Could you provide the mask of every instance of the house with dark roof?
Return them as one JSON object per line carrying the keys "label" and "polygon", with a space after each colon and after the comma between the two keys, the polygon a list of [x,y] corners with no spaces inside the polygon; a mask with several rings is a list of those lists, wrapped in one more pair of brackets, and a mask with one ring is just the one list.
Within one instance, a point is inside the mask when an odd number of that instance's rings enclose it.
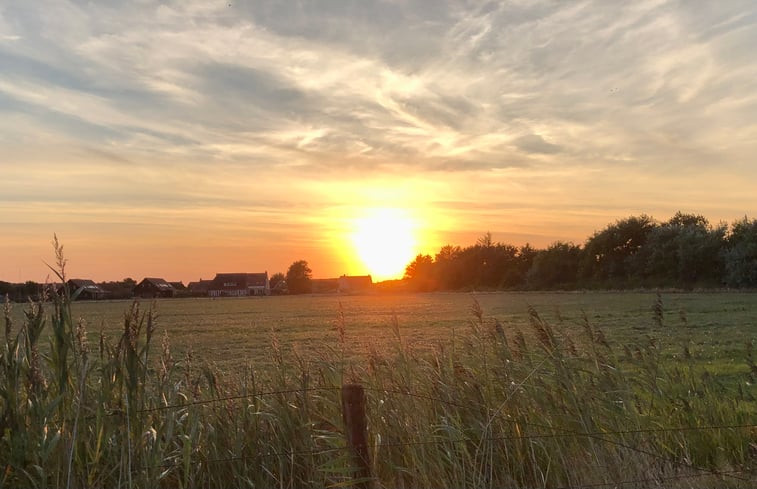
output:
{"label": "house with dark roof", "polygon": [[337,278],[327,278],[325,279],[311,279],[311,289],[312,293],[334,293],[338,291],[339,287],[339,283]]}
{"label": "house with dark roof", "polygon": [[197,297],[208,296],[208,292],[214,280],[206,280],[200,279],[199,281],[189,282],[187,286],[188,291],[190,296]]}
{"label": "house with dark roof", "polygon": [[371,275],[361,276],[350,276],[342,275],[338,280],[338,291],[344,293],[364,292],[372,289],[373,284]]}
{"label": "house with dark roof", "polygon": [[161,278],[144,278],[140,283],[135,286],[134,291],[134,297],[151,298],[169,298],[174,297],[175,293],[173,286]]}
{"label": "house with dark roof", "polygon": [[[87,279],[71,279],[66,282],[71,298],[75,300],[99,300],[104,299],[108,296],[108,292],[97,285],[94,281]],[[62,286],[58,291],[62,293]]]}
{"label": "house with dark roof", "polygon": [[233,297],[270,295],[270,284],[267,271],[263,273],[218,273],[208,288],[208,296],[213,297]]}
{"label": "house with dark roof", "polygon": [[183,297],[190,297],[190,292],[186,286],[184,285],[182,281],[174,281],[168,282],[174,289],[174,298]]}

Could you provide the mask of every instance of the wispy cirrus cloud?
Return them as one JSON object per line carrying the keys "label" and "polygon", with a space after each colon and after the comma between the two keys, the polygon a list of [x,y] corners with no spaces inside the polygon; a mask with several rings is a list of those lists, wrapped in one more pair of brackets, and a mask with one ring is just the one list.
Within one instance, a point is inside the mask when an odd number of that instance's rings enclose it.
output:
{"label": "wispy cirrus cloud", "polygon": [[[0,194],[0,203],[37,202],[100,202],[128,209],[137,200],[176,208],[189,202],[237,207],[258,201],[288,202],[293,188],[318,211],[339,205],[339,199],[313,191],[313,183],[363,185],[371,180],[433,182],[433,191],[450,194],[427,199],[468,202],[471,212],[457,221],[468,230],[491,229],[495,222],[480,206],[505,213],[507,208],[495,205],[505,188],[510,204],[526,209],[592,207],[590,203],[612,198],[606,212],[665,210],[696,200],[719,215],[752,213],[744,186],[757,182],[753,156],[757,148],[757,68],[752,47],[757,41],[757,9],[752,1],[714,2],[694,7],[686,2],[650,0],[620,4],[600,1],[369,1],[135,2],[131,3],[54,0],[0,6],[0,137],[5,161],[31,169],[23,174],[3,168],[17,186]],[[597,226],[593,209],[578,220],[584,227]],[[45,188],[43,199],[32,189]],[[47,176],[59,176],[57,187]]]}
{"label": "wispy cirrus cloud", "polygon": [[[482,3],[471,8],[454,2],[404,5],[384,2],[330,4],[261,2],[239,5],[198,3],[146,4],[130,9],[56,2],[53,9],[14,11],[14,22],[27,28],[15,35],[30,40],[2,53],[12,68],[12,78],[0,86],[3,96],[113,130],[138,145],[132,135],[153,135],[171,152],[178,146],[192,146],[200,157],[234,158],[239,152],[223,153],[254,136],[256,144],[271,147],[271,165],[283,144],[296,153],[306,148],[316,157],[341,157],[345,146],[369,169],[383,156],[412,166],[438,168],[440,156],[451,170],[457,157],[466,171],[470,154],[500,153],[504,142],[517,152],[551,154],[558,147],[588,164],[602,164],[622,151],[643,160],[650,144],[664,154],[681,149],[671,141],[689,139],[688,146],[722,136],[723,123],[711,124],[704,111],[747,117],[756,102],[733,88],[756,74],[754,65],[728,65],[749,53],[746,42],[755,16],[730,6],[698,15],[681,5],[645,1],[622,7],[602,3]],[[275,134],[302,132],[301,140],[278,140]],[[705,21],[712,29],[701,33]]]}

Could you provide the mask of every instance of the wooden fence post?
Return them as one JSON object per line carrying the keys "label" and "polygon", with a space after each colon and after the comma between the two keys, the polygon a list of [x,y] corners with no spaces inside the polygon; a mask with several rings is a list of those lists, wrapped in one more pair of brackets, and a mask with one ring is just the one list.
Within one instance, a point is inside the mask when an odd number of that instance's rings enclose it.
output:
{"label": "wooden fence post", "polygon": [[367,423],[365,410],[366,400],[363,387],[358,384],[349,384],[342,386],[341,390],[342,408],[346,439],[351,452],[355,469],[354,477],[356,481],[355,487],[362,489],[370,489],[372,486],[371,482],[370,463],[367,438]]}

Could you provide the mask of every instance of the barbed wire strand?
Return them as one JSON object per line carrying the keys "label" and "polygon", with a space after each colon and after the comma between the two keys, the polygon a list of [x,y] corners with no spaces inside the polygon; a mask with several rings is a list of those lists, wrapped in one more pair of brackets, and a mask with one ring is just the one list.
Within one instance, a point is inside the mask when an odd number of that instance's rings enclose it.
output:
{"label": "barbed wire strand", "polygon": [[319,391],[341,390],[341,387],[325,387],[318,387],[302,388],[273,391],[259,392],[241,395],[229,396],[217,398],[200,400],[154,407],[139,410],[138,413],[143,413],[174,409],[180,409],[200,405],[211,404],[217,402],[223,402],[233,400],[237,400],[283,394],[299,393]]}
{"label": "barbed wire strand", "polygon": [[[665,462],[686,467],[693,470],[702,471],[708,473],[713,473],[710,469],[702,468],[673,459],[625,444],[602,437],[606,435],[636,434],[641,433],[700,430],[726,429],[745,428],[753,428],[757,425],[744,424],[744,425],[711,426],[701,427],[679,427],[652,429],[622,430],[611,432],[601,432],[587,433],[577,432],[563,428],[542,425],[538,425],[542,428],[564,431],[562,434],[550,434],[531,435],[530,438],[586,437],[588,437],[602,442],[616,445],[626,449],[638,452]],[[396,391],[397,394],[402,394],[429,400],[433,399],[431,396],[419,395],[415,393]],[[537,425],[537,423],[521,422],[504,418],[507,422],[526,425]],[[501,440],[512,440],[525,437],[495,437]],[[494,440],[496,438],[482,438],[478,442],[479,445],[485,441]],[[498,409],[493,416],[499,416],[501,409]],[[461,407],[467,407],[456,403],[448,403]],[[436,399],[441,402],[445,402],[444,400]],[[468,441],[477,441],[475,440],[465,440]]]}
{"label": "barbed wire strand", "polygon": [[[522,420],[508,419],[501,412],[498,416],[504,421],[509,423],[518,424],[552,430],[553,431],[557,430],[564,431],[564,436],[578,435],[581,436],[600,435],[623,434],[645,433],[652,432],[685,431],[748,428],[757,428],[756,424],[722,425],[692,426],[685,426],[665,428],[645,428],[628,430],[606,431],[587,433],[573,431],[569,429]],[[370,387],[364,387],[365,390],[378,391],[388,393],[405,395],[411,397],[440,402],[449,405],[462,408],[470,408],[471,406],[427,395],[398,390],[386,389]],[[482,407],[486,407],[483,403],[475,403]]]}
{"label": "barbed wire strand", "polygon": [[[749,428],[757,428],[755,424],[691,426],[686,426],[663,428],[645,428],[629,430],[606,431],[586,433],[573,431],[569,429],[522,420],[507,419],[501,414],[497,414],[502,420],[509,423],[518,424],[552,430],[558,430],[566,432],[562,436],[592,436],[663,432],[726,429]],[[333,386],[303,388],[259,392],[241,395],[230,396],[159,406],[137,410],[136,413],[146,413],[174,409],[180,409],[189,407],[233,400],[237,400],[276,395],[308,392],[341,390],[341,387]],[[364,386],[364,390],[385,393],[396,394],[433,401],[460,408],[470,408],[470,406],[432,396],[401,390]],[[104,416],[117,416],[123,414],[122,410],[104,414]],[[88,420],[98,415],[87,415]],[[475,403],[482,407],[487,406],[481,403]],[[543,438],[549,435],[536,435]]]}
{"label": "barbed wire strand", "polygon": [[[209,464],[214,463],[221,463],[248,460],[271,457],[301,455],[318,455],[338,451],[346,451],[351,449],[347,446],[341,446],[314,450],[300,450],[269,452],[246,456],[234,456],[226,458],[202,460],[199,461]],[[157,468],[179,467],[180,462],[164,463],[160,464],[143,466],[142,469]]]}
{"label": "barbed wire strand", "polygon": [[[452,443],[452,444],[484,441],[512,441],[538,439],[563,438],[580,436],[593,437],[599,441],[607,442],[657,458],[661,458],[658,455],[619,443],[612,440],[603,439],[599,435],[612,434],[608,432],[597,432],[595,433],[562,433],[500,436],[477,439],[468,437],[446,440],[429,440],[410,442],[384,442],[372,445],[377,448],[443,444]],[[219,459],[204,460],[205,463],[215,463],[281,456],[304,455],[318,455],[331,452],[349,450],[349,446],[341,446],[315,450],[290,450],[263,453],[247,456],[237,456]],[[728,475],[724,472],[714,471],[663,458],[662,460],[671,463],[678,464],[690,469],[704,471],[703,475]],[[143,468],[165,467],[176,466],[177,464],[166,463],[154,466],[144,466]],[[757,425],[738,425],[734,428],[757,427]],[[741,474],[747,471],[733,471]]]}
{"label": "barbed wire strand", "polygon": [[[608,443],[652,457],[665,462],[701,472],[701,475],[729,476],[742,480],[748,480],[725,473],[699,467],[666,457],[603,437],[611,435],[633,434],[663,432],[755,428],[755,424],[690,426],[663,428],[651,428],[628,430],[589,432],[577,432],[558,427],[510,419],[502,417],[504,421],[511,423],[537,427],[544,429],[565,431],[560,433],[491,437],[477,439],[467,438],[452,440],[434,440],[413,442],[381,443],[375,446],[380,447],[409,446],[413,445],[475,442],[479,444],[483,442],[578,437],[588,437],[604,443]],[[184,408],[221,402],[285,394],[341,390],[341,387],[333,386],[291,389],[257,392],[248,394],[222,397],[153,407],[139,410],[138,413],[145,413]],[[329,449],[272,452],[248,457],[242,456],[208,460],[204,463],[216,463],[237,461],[252,458],[301,455],[315,455],[348,449],[348,447],[334,447]],[[363,388],[369,391],[401,395],[433,401],[460,408],[471,407],[459,403],[414,392],[368,386]],[[154,467],[170,467],[176,464],[162,464]],[[116,412],[106,414],[106,416],[114,416],[122,413]],[[502,416],[499,409],[493,416]],[[480,403],[476,403],[483,407],[488,407]],[[631,481],[622,484],[635,482]]]}
{"label": "barbed wire strand", "polygon": [[[665,476],[661,476],[656,478],[648,478],[598,483],[585,484],[570,486],[560,486],[554,489],[589,489],[603,487],[624,485],[646,483],[652,482],[661,483],[670,480],[677,480],[694,478],[707,476],[707,475],[730,476],[737,474],[752,473],[746,470],[731,470],[727,471],[723,471],[711,474],[707,473],[687,474]],[[748,479],[743,479],[739,478],[739,480],[750,480]]]}
{"label": "barbed wire strand", "polygon": [[[705,475],[705,474],[718,475],[717,471],[703,467],[699,467],[682,461],[656,454],[652,452],[635,447],[630,446],[616,441],[607,439],[600,436],[591,436],[591,438],[602,442],[612,444],[639,453],[643,454],[664,462],[698,471]],[[731,474],[730,477],[740,480],[749,480]]]}
{"label": "barbed wire strand", "polygon": [[[696,466],[606,438],[604,436],[615,435],[683,431],[700,431],[705,430],[755,428],[755,424],[695,426],[590,432],[576,432],[562,428],[503,418],[507,422],[518,424],[537,426],[544,429],[565,431],[560,433],[491,437],[477,439],[467,438],[452,440],[434,440],[414,442],[380,443],[377,447],[409,446],[413,445],[475,442],[479,445],[484,442],[536,439],[589,437],[598,441],[611,444],[655,458],[661,461],[697,471],[704,475],[727,476],[742,480],[748,480],[736,476]],[[178,409],[224,401],[246,399],[264,396],[330,390],[341,390],[339,386],[257,392],[244,395],[230,396],[155,407],[139,410],[140,413],[153,412],[170,409]],[[302,455],[318,455],[330,452],[349,449],[346,447],[335,447],[330,449],[273,452],[247,457],[231,457],[220,459],[206,460],[205,463],[217,463],[238,461],[250,458]],[[415,392],[369,387],[364,387],[365,390],[384,393],[389,393],[434,401],[461,408],[470,407],[458,403]],[[158,467],[170,467],[175,464],[163,464]],[[495,416],[499,417],[500,413],[496,411]]]}
{"label": "barbed wire strand", "polygon": [[[133,411],[136,413],[145,413],[154,412],[172,409],[180,409],[189,407],[233,400],[238,400],[282,394],[335,390],[341,390],[341,387],[334,386],[330,387],[325,386],[323,387],[302,388],[272,391],[266,391],[240,395],[230,396],[179,403],[142,409]],[[114,410],[101,416],[108,417],[119,416],[125,413],[120,410]],[[89,420],[96,418],[97,414],[91,414],[83,418]],[[64,418],[65,422],[73,421],[73,418]]]}
{"label": "barbed wire strand", "polygon": [[[702,468],[673,459],[668,458],[654,453],[612,440],[603,438],[604,435],[612,435],[659,432],[698,430],[726,429],[743,428],[753,428],[757,425],[744,424],[744,425],[713,426],[699,427],[678,427],[653,429],[622,430],[611,432],[605,432],[587,433],[577,432],[563,428],[540,425],[539,426],[546,429],[564,431],[563,435],[534,435],[534,437],[539,438],[574,437],[588,437],[602,442],[616,445],[626,449],[638,452],[665,462],[686,467],[693,470],[702,471],[708,473],[713,473],[710,469]],[[398,394],[403,394],[421,398],[430,399],[430,396],[419,395],[415,393],[410,393],[397,391]],[[501,413],[501,407],[493,414],[498,417]],[[524,425],[536,425],[535,423],[525,422],[519,422]],[[507,421],[513,423],[519,423],[518,421],[505,419]],[[483,438],[477,443],[482,443],[488,439]],[[458,403],[454,403],[455,406],[464,407]],[[438,399],[441,403],[446,401]]]}

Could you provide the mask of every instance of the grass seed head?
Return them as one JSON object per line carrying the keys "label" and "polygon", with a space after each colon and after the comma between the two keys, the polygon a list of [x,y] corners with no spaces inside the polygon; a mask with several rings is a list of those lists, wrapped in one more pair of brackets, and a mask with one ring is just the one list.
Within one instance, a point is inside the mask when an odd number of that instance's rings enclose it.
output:
{"label": "grass seed head", "polygon": [[78,350],[83,359],[85,360],[89,352],[89,347],[87,339],[87,334],[86,323],[84,319],[80,318],[77,322],[76,331],[75,336]]}

